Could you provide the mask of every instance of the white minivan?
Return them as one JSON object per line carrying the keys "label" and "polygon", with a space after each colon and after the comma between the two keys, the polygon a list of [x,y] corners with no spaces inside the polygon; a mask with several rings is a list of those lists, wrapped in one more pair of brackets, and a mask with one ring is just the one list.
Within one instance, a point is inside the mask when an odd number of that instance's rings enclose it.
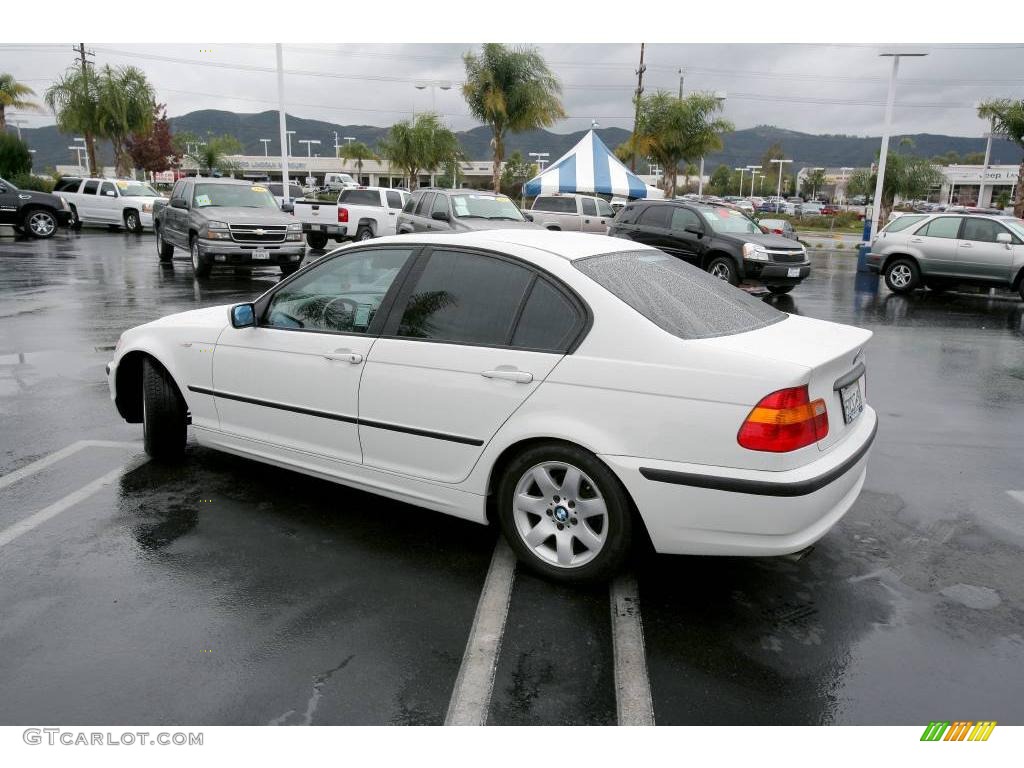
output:
{"label": "white minivan", "polygon": [[52,193],[66,200],[72,211],[72,227],[77,228],[84,224],[99,224],[122,227],[133,232],[142,232],[144,228],[152,228],[153,202],[163,197],[145,182],[118,179],[66,177],[59,180]]}

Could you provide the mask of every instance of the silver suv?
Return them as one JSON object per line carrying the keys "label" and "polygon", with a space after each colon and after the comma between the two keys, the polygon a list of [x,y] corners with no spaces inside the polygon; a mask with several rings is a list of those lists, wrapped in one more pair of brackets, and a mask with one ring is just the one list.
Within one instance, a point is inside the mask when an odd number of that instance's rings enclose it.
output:
{"label": "silver suv", "polygon": [[399,214],[396,225],[397,234],[432,232],[458,232],[494,229],[537,228],[506,195],[468,189],[447,190],[430,188],[422,188],[413,193]]}
{"label": "silver suv", "polygon": [[867,259],[869,269],[882,274],[890,291],[906,293],[922,287],[943,290],[957,284],[971,284],[986,287],[1000,287],[1020,291],[1024,299],[1024,221],[1010,216],[964,215],[939,214],[906,214],[890,222],[873,241]]}
{"label": "silver suv", "polygon": [[534,201],[530,214],[534,222],[550,230],[591,232],[606,234],[616,213],[608,202],[599,197],[570,194],[550,193],[539,195]]}

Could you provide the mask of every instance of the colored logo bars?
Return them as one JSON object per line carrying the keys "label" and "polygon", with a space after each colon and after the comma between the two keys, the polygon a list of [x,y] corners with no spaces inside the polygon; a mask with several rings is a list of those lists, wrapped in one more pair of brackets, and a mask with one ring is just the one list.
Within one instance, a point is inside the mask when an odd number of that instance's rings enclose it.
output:
{"label": "colored logo bars", "polygon": [[969,721],[932,721],[927,726],[920,740],[925,741],[987,741],[998,722],[995,721],[980,721],[976,723]]}

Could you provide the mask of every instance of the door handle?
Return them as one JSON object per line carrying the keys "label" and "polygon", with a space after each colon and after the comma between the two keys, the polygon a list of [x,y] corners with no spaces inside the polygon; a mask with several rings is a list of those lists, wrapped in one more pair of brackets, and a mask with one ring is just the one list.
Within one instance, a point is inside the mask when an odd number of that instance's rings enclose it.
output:
{"label": "door handle", "polygon": [[585,223],[589,224],[590,223],[590,219],[585,219],[584,222]]}
{"label": "door handle", "polygon": [[923,239],[919,238],[912,238],[909,242],[916,243],[920,243],[924,242]]}
{"label": "door handle", "polygon": [[969,248],[973,247],[971,243],[969,242],[961,242],[959,245],[964,248]]}
{"label": "door handle", "polygon": [[362,362],[363,356],[348,349],[338,349],[323,355],[326,360],[332,361],[347,362],[353,364],[357,364]]}
{"label": "door handle", "polygon": [[532,373],[527,372],[512,368],[502,368],[494,370],[481,371],[481,375],[487,378],[494,379],[508,380],[524,384],[532,382],[533,378]]}

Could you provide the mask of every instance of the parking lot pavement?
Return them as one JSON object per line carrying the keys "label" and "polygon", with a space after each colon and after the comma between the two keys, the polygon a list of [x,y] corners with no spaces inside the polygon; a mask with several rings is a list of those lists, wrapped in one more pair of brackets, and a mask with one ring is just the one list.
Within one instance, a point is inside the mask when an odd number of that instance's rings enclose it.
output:
{"label": "parking lot pavement", "polygon": [[39,242],[0,236],[0,656],[0,724],[256,724],[443,723],[457,712],[474,721],[503,724],[662,723],[926,723],[938,716],[1024,724],[1020,661],[1024,648],[1024,478],[1020,472],[1020,437],[1024,427],[1024,307],[1018,299],[961,294],[894,296],[872,276],[855,276],[853,254],[812,254],[813,276],[790,295],[769,299],[783,310],[863,326],[876,332],[868,351],[868,394],[881,422],[863,494],[842,522],[802,560],[657,557],[639,547],[627,574],[614,585],[569,590],[517,571],[496,550],[493,530],[194,446],[181,467],[146,462],[137,427],[121,423],[110,402],[102,369],[121,330],[171,312],[251,298],[276,282],[275,271],[219,272],[197,283],[185,258],[160,268],[151,237],[89,230]]}

